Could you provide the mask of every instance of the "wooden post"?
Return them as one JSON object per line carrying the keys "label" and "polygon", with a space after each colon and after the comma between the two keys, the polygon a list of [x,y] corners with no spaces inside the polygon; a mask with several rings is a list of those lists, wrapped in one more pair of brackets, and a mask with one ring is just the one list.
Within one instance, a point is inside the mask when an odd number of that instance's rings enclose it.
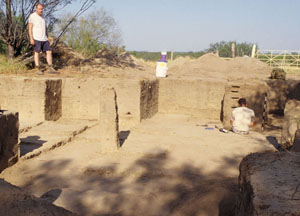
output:
{"label": "wooden post", "polygon": [[251,56],[253,59],[255,57],[256,49],[256,44],[253,44]]}
{"label": "wooden post", "polygon": [[232,51],[232,58],[235,58],[235,43],[232,43],[231,49]]}
{"label": "wooden post", "polygon": [[173,61],[173,51],[171,51],[171,61]]}

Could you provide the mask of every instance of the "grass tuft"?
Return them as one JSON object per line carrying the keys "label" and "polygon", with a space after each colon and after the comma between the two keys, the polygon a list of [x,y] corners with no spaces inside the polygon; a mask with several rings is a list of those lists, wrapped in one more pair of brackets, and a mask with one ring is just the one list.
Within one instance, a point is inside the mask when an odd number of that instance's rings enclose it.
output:
{"label": "grass tuft", "polygon": [[23,73],[27,71],[27,69],[24,63],[18,62],[15,60],[8,60],[7,56],[3,55],[0,55],[0,74],[16,74]]}

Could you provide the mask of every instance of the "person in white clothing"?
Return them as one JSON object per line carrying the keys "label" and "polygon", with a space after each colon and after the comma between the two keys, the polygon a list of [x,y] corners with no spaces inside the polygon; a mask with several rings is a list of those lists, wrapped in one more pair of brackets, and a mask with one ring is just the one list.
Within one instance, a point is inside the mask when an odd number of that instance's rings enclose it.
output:
{"label": "person in white clothing", "polygon": [[247,103],[245,98],[240,98],[238,101],[239,107],[235,108],[232,112],[232,114],[230,122],[232,126],[232,131],[235,133],[244,135],[249,133],[250,127],[253,127],[254,125],[254,121],[255,115],[253,110],[248,108],[247,107]]}
{"label": "person in white clothing", "polygon": [[46,23],[43,17],[42,16],[44,7],[42,4],[38,3],[36,7],[36,12],[32,13],[29,17],[28,31],[29,31],[30,42],[34,47],[34,57],[35,65],[38,69],[37,74],[39,75],[43,75],[43,73],[40,68],[40,62],[39,60],[40,56],[40,52],[46,52],[46,57],[49,68],[49,73],[59,73],[53,68],[52,61],[52,53],[48,39]]}

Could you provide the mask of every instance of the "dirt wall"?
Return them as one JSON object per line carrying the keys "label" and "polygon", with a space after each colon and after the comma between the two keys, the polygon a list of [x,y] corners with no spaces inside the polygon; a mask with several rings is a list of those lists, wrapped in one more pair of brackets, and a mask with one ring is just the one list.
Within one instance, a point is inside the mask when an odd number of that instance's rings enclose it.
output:
{"label": "dirt wall", "polygon": [[224,128],[229,129],[231,128],[230,121],[232,110],[238,106],[238,102],[239,98],[246,98],[247,104],[249,108],[254,110],[255,114],[255,124],[254,129],[260,131],[263,117],[264,104],[265,96],[267,92],[267,85],[263,82],[247,82],[249,83],[241,82],[231,82],[227,84],[224,97],[223,104],[223,122]]}
{"label": "dirt wall", "polygon": [[62,115],[62,101],[61,97],[62,91],[61,92],[62,81],[60,80],[48,80],[46,81],[45,106],[45,120],[51,121],[52,120],[54,121],[59,119]]}
{"label": "dirt wall", "polygon": [[140,117],[141,119],[145,119],[150,118],[158,112],[158,108],[159,88],[159,84],[158,80],[144,80],[140,82],[141,87],[141,91],[140,96],[141,94],[140,107]]}
{"label": "dirt wall", "polygon": [[300,215],[300,211],[299,207],[300,203],[300,194],[297,190],[299,186],[299,181],[300,175],[299,171],[300,153],[296,152],[292,154],[288,152],[270,152],[266,153],[259,153],[251,154],[244,158],[240,164],[239,187],[240,192],[235,216],[270,215]]}
{"label": "dirt wall", "polygon": [[18,135],[19,125],[18,113],[6,111],[2,113],[4,114],[0,114],[0,172],[6,168],[14,164],[18,161],[19,155],[19,139]]}
{"label": "dirt wall", "polygon": [[290,99],[293,99],[300,100],[300,81],[294,80],[269,80],[266,82],[268,86],[268,113],[271,113],[283,115],[283,114],[285,107],[286,102]]}
{"label": "dirt wall", "polygon": [[[140,80],[99,78],[64,78],[62,86],[62,115],[64,118],[87,119],[99,119],[100,92],[101,88],[114,88],[117,95],[117,99],[119,118],[119,125],[122,130],[128,129],[140,123],[141,119],[150,117],[157,112],[157,108],[155,106],[157,98],[157,94],[154,93],[158,87],[158,85],[151,81],[146,80],[141,82]],[[154,90],[147,90],[150,88]]]}
{"label": "dirt wall", "polygon": [[166,78],[168,79],[159,79],[159,103],[158,107],[159,112],[163,113],[178,114],[185,114],[197,117],[208,119],[220,120],[221,110],[221,102],[225,93],[225,89],[226,81],[219,81],[195,79],[192,80],[188,79],[186,80],[172,79]]}
{"label": "dirt wall", "polygon": [[30,78],[18,76],[1,76],[0,81],[0,103],[1,109],[8,110],[15,110],[19,112],[19,117],[21,121],[35,120],[39,121],[50,120],[55,120],[59,118],[61,114],[60,101],[61,82],[59,79],[37,78]]}

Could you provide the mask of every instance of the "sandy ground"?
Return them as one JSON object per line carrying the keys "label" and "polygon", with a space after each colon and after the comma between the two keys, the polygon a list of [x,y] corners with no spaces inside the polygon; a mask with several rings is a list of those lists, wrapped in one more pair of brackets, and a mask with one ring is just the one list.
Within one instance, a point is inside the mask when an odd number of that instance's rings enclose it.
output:
{"label": "sandy ground", "polygon": [[119,151],[109,152],[101,148],[98,125],[89,128],[65,145],[28,160],[21,161],[12,167],[1,172],[0,177],[11,183],[24,188],[36,196],[45,198],[57,205],[82,215],[231,215],[234,207],[235,197],[237,190],[238,168],[240,160],[249,153],[269,150],[274,151],[273,145],[266,139],[267,135],[254,132],[247,136],[243,136],[231,133],[223,133],[214,128],[216,124],[220,126],[220,122],[213,122],[193,118],[186,116],[157,114],[151,119],[143,121],[142,124],[128,131],[121,131],[121,140],[122,146]]}

